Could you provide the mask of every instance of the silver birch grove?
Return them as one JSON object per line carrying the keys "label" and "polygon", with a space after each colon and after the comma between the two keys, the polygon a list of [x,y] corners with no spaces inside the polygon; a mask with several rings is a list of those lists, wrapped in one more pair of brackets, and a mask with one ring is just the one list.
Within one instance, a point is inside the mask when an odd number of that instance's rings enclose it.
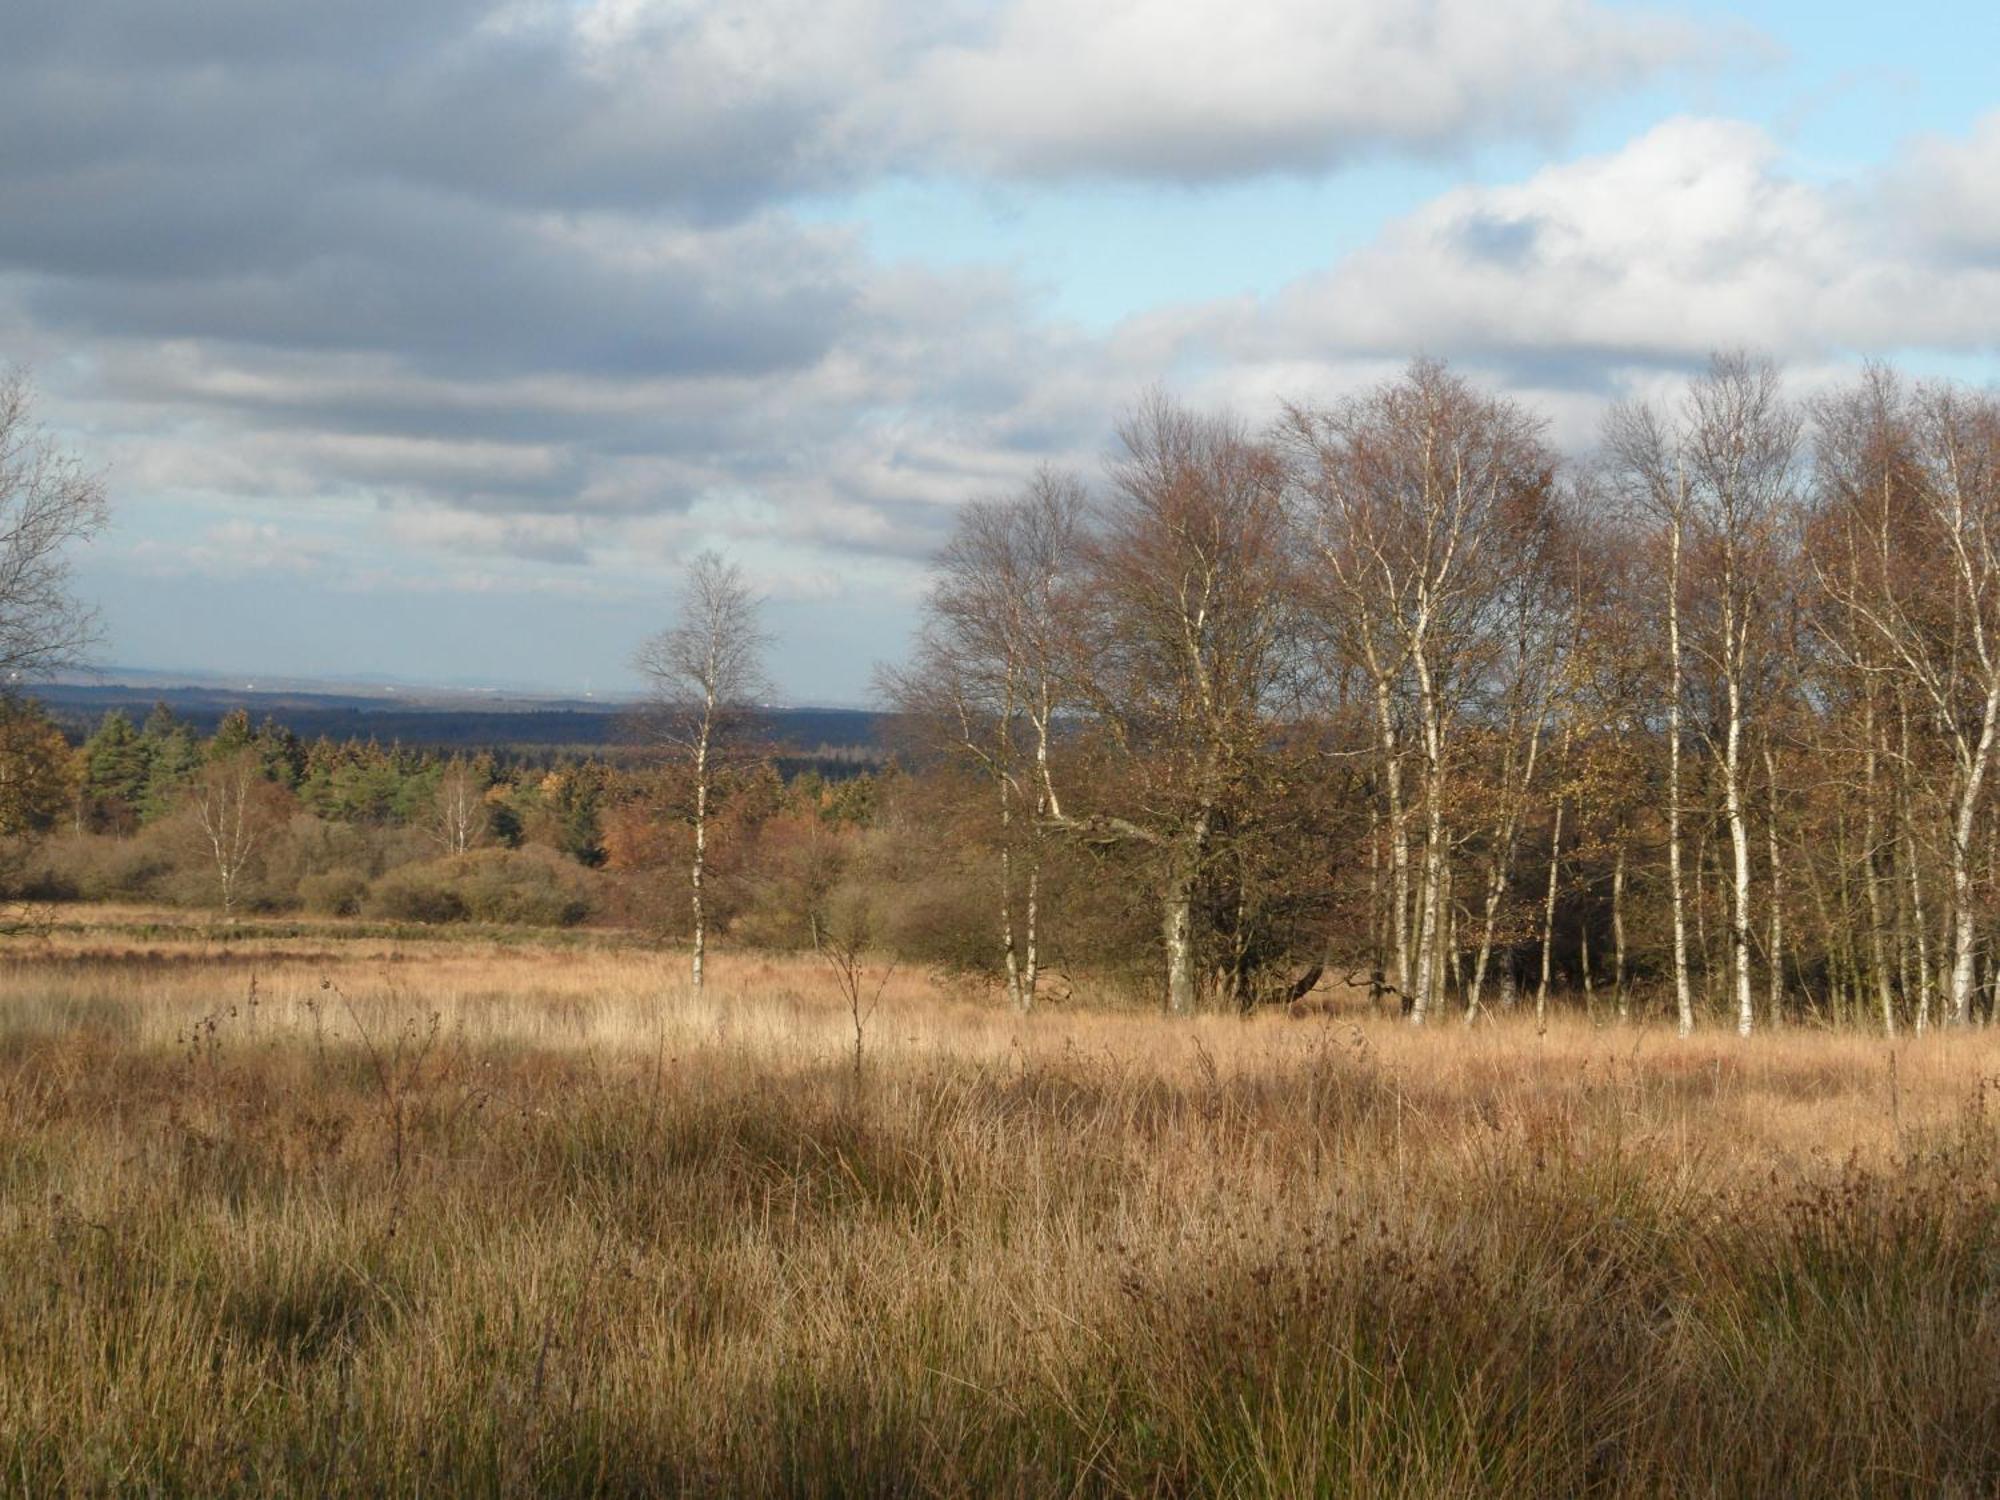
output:
{"label": "silver birch grove", "polygon": [[[1434,361],[1416,361],[1401,379],[1330,409],[1292,407],[1283,424],[1297,524],[1315,573],[1305,592],[1325,622],[1324,637],[1365,659],[1375,695],[1377,730],[1389,793],[1391,853],[1397,876],[1393,922],[1408,1019],[1421,1026],[1438,998],[1443,904],[1453,833],[1448,812],[1454,743],[1472,687],[1507,646],[1504,600],[1509,585],[1536,556],[1524,540],[1539,533],[1556,468],[1536,420],[1509,403],[1484,396]],[[1416,877],[1414,934],[1408,934],[1402,872],[1406,857],[1398,829],[1399,763],[1392,728],[1401,718],[1414,722],[1419,755],[1422,855]]]}
{"label": "silver birch grove", "polygon": [[[1690,654],[1705,670],[1709,711],[1696,722],[1721,783],[1723,818],[1728,831],[1727,934],[1731,1006],[1739,1035],[1754,1028],[1751,932],[1752,886],[1745,764],[1763,643],[1764,594],[1773,580],[1775,542],[1796,500],[1800,416],[1783,397],[1776,370],[1767,362],[1733,354],[1717,356],[1693,382],[1671,424],[1643,405],[1619,408],[1607,420],[1606,445],[1613,471],[1637,506],[1664,524],[1669,555],[1666,607],[1669,641],[1670,879],[1678,891],[1683,784],[1680,767]],[[1692,1003],[1685,986],[1683,904],[1676,895],[1676,987],[1683,1032],[1692,1026]],[[1685,569],[1691,549],[1703,568],[1695,586],[1709,607],[1691,622],[1684,608]]]}
{"label": "silver birch grove", "polygon": [[[1950,755],[1940,796],[1949,893],[1941,982],[1947,1020],[1961,1026],[1971,1019],[1978,953],[1978,896],[1974,886],[1975,845],[2000,721],[2000,401],[1941,385],[1906,392],[1886,371],[1871,370],[1856,389],[1824,405],[1820,499],[1867,565],[1850,573],[1822,567],[1820,585],[1871,634],[1905,692],[1928,710],[1924,718]],[[1906,815],[1904,846],[1910,857],[1913,903],[1920,905],[1915,841]],[[1928,993],[1918,1006],[1918,1028],[1928,1025]]]}

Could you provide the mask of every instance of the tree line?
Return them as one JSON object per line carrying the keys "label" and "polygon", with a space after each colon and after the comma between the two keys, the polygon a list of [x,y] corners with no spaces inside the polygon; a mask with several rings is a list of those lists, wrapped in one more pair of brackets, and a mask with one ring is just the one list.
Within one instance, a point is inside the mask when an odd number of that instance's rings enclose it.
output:
{"label": "tree line", "polygon": [[1575,1004],[1620,1017],[1664,1011],[1684,1033],[1706,1016],[1747,1032],[1782,1019],[1865,1020],[1890,1032],[1991,1018],[1996,990],[2000,823],[1987,787],[2000,715],[2000,404],[1989,394],[1871,366],[1841,388],[1798,402],[1768,361],[1725,354],[1668,401],[1615,407],[1590,455],[1559,455],[1540,416],[1430,360],[1339,402],[1288,405],[1262,429],[1153,396],[1130,416],[1101,482],[1045,471],[1015,497],[967,507],[941,557],[914,652],[883,684],[937,772],[957,777],[989,865],[993,961],[1017,1006],[1034,1006],[1047,933],[1064,920],[1043,887],[1050,860],[1087,852],[1152,906],[1160,992],[1170,1012],[1297,999],[1332,978],[1423,1020],[1502,1006]]}
{"label": "tree line", "polygon": [[[468,755],[360,740],[302,739],[281,723],[234,710],[207,736],[160,705],[139,726],[115,709],[75,746],[31,698],[0,699],[0,837],[9,896],[31,899],[120,899],[219,909],[226,918],[250,911],[367,915],[402,921],[488,920],[564,925],[594,919],[637,925],[677,942],[690,937],[670,873],[692,835],[693,782],[670,758]],[[718,761],[716,839],[724,862],[713,904],[723,920],[761,922],[768,941],[787,942],[799,899],[787,883],[801,828],[821,829],[833,845],[867,824],[879,781],[868,774],[831,781],[811,770],[781,777],[771,756]]]}
{"label": "tree line", "polygon": [[[544,766],[299,738],[238,715],[206,741],[159,713],[140,727],[114,714],[76,751],[18,694],[0,715],[0,831],[15,854],[16,887],[414,915],[613,916],[688,942],[695,984],[711,931],[756,943],[868,942],[997,981],[1024,1011],[1063,993],[1078,974],[1122,978],[1177,1013],[1354,992],[1422,1021],[1516,1007],[1735,1026],[1803,1020],[1916,1030],[1992,1019],[2000,977],[2000,815],[1988,790],[2000,717],[2000,400],[1949,381],[1910,381],[1882,364],[1800,401],[1768,361],[1731,353],[1663,401],[1612,408],[1589,454],[1558,453],[1542,416],[1430,360],[1338,401],[1288,404],[1260,427],[1153,395],[1132,411],[1101,477],[1044,470],[1015,495],[961,509],[906,662],[881,672],[900,765],[838,785],[780,771],[756,732],[768,641],[742,570],[706,553],[689,564],[679,615],[636,659],[653,695],[634,727],[653,756],[567,758]],[[103,490],[32,428],[18,380],[0,390],[0,669],[19,682],[75,657],[90,620],[68,595],[64,549],[103,523]],[[175,885],[146,875],[172,841],[204,873]],[[603,874],[619,895],[565,895]]]}

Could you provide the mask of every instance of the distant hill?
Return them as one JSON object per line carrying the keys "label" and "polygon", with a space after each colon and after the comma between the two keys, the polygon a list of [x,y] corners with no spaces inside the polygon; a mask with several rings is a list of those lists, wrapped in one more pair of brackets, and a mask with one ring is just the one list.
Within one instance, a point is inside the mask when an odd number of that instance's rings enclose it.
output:
{"label": "distant hill", "polygon": [[[360,738],[442,750],[540,752],[614,750],[631,742],[626,720],[631,704],[578,699],[539,699],[412,691],[408,694],[232,689],[209,685],[55,683],[36,686],[34,694],[69,734],[86,736],[110,709],[123,709],[137,724],[159,702],[206,735],[225,715],[241,707],[258,723],[268,716],[308,740]],[[857,767],[887,759],[881,735],[884,715],[857,709],[780,707],[764,710],[770,736],[786,760]]]}

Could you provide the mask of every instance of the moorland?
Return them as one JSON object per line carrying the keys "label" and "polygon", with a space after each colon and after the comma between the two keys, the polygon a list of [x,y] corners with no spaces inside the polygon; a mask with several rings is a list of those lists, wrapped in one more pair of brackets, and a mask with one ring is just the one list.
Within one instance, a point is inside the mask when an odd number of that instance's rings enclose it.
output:
{"label": "moorland", "polygon": [[1162,1023],[1155,1010],[1083,989],[1024,1018],[986,988],[860,957],[852,990],[817,956],[718,951],[698,999],[681,955],[609,931],[544,932],[265,918],[220,925],[172,911],[70,906],[42,937],[11,940],[0,972],[0,1487],[12,1493],[149,1494],[1989,1494],[2000,1477],[2000,1147],[1993,1111],[2000,1047],[1985,1031],[1896,1040],[1800,1028],[1755,1039],[1558,1019],[1411,1028],[1342,991],[1289,1010]]}

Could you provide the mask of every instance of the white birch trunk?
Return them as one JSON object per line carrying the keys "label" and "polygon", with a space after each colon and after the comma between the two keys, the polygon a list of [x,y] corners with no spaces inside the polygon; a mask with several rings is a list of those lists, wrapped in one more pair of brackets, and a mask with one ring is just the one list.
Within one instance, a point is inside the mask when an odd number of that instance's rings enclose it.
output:
{"label": "white birch trunk", "polygon": [[1950,843],[1953,898],[1953,939],[1950,987],[1951,1018],[1954,1025],[1962,1026],[1970,1022],[1977,946],[1976,918],[1972,871],[1972,848],[1980,799],[1995,736],[1996,720],[2000,720],[2000,677],[1990,677],[1979,738],[1966,759]]}
{"label": "white birch trunk", "polygon": [[704,885],[706,846],[706,820],[709,786],[709,755],[714,703],[712,694],[707,700],[698,734],[695,757],[696,800],[694,826],[693,854],[690,871],[690,885],[692,928],[691,961],[691,988],[697,997],[701,994],[704,980],[705,938]]}
{"label": "white birch trunk", "polygon": [[1767,832],[1767,855],[1770,874],[1769,971],[1768,1024],[1775,1026],[1781,1021],[1784,971],[1784,876],[1781,847],[1778,831],[1779,805],[1774,756],[1767,745],[1763,757],[1769,786],[1770,810]]}
{"label": "white birch trunk", "polygon": [[1411,889],[1408,835],[1402,791],[1402,768],[1387,677],[1377,674],[1375,688],[1379,741],[1384,764],[1384,785],[1388,811],[1391,903],[1390,934],[1394,949],[1394,974],[1399,1003],[1408,1003],[1412,980],[1410,954],[1409,914]]}
{"label": "white birch trunk", "polygon": [[1887,961],[1882,903],[1877,867],[1880,816],[1877,804],[1879,772],[1875,708],[1872,696],[1865,709],[1864,728],[1867,745],[1864,761],[1864,888],[1869,914],[1870,957],[1877,1002],[1886,1037],[1894,1038],[1896,1029],[1895,1004]]}
{"label": "white birch trunk", "polygon": [[1162,915],[1162,931],[1167,967],[1167,1010],[1171,1015],[1181,1016],[1191,1015],[1195,1007],[1195,988],[1193,970],[1193,933],[1192,904],[1195,881],[1195,857],[1192,851],[1176,851],[1164,895]]}
{"label": "white birch trunk", "polygon": [[1543,916],[1540,973],[1535,1005],[1538,1030],[1545,1027],[1547,1000],[1552,974],[1552,952],[1553,926],[1559,887],[1560,860],[1565,802],[1558,794],[1554,807],[1550,855]]}
{"label": "white birch trunk", "polygon": [[1621,827],[1614,861],[1611,914],[1614,945],[1614,994],[1617,1017],[1622,1024],[1629,1020],[1628,955],[1625,922],[1625,896],[1627,877],[1628,851],[1624,831]]}
{"label": "white birch trunk", "polygon": [[[1732,861],[1730,924],[1731,965],[1739,1036],[1750,1036],[1754,1023],[1750,946],[1750,905],[1751,883],[1749,845],[1741,778],[1742,711],[1741,686],[1733,660],[1727,675],[1728,722],[1726,730],[1723,772],[1725,813],[1730,832]],[[1733,615],[1726,614],[1733,632]]]}
{"label": "white birch trunk", "polygon": [[1670,655],[1668,845],[1674,969],[1678,1034],[1686,1038],[1693,1030],[1694,1012],[1689,970],[1683,867],[1682,707],[1683,693],[1683,665],[1678,602],[1682,543],[1681,522],[1677,513],[1671,520],[1668,580],[1668,623]]}
{"label": "white birch trunk", "polygon": [[1417,940],[1417,968],[1409,1018],[1411,1024],[1421,1026],[1427,1017],[1437,979],[1436,950],[1442,914],[1441,903],[1445,849],[1442,773],[1442,724],[1431,673],[1421,642],[1411,655],[1417,676],[1423,729],[1425,840],[1420,892],[1419,930]]}
{"label": "white birch trunk", "polygon": [[1509,767],[1501,826],[1496,832],[1496,850],[1489,864],[1480,938],[1467,997],[1466,1016],[1469,1022],[1477,1017],[1496,932],[1498,911],[1507,885],[1518,840],[1520,818],[1533,780],[1546,715],[1539,714],[1531,731],[1517,790]]}

